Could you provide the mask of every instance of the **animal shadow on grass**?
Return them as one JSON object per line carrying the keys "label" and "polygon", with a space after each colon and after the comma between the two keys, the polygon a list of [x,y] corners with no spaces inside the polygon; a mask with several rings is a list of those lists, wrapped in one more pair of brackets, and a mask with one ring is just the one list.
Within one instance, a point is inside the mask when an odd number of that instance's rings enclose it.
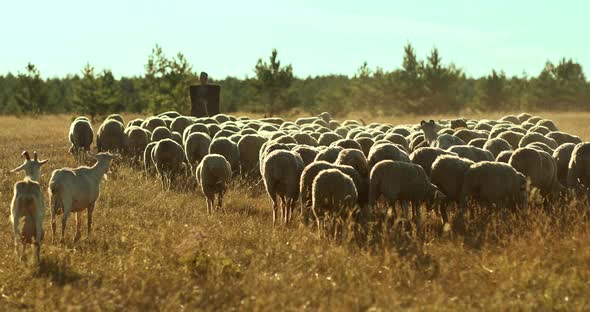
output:
{"label": "animal shadow on grass", "polygon": [[49,278],[52,282],[61,287],[74,282],[78,281],[82,276],[70,268],[69,267],[65,259],[57,259],[45,257],[41,259],[38,271],[33,275],[36,277],[40,277]]}

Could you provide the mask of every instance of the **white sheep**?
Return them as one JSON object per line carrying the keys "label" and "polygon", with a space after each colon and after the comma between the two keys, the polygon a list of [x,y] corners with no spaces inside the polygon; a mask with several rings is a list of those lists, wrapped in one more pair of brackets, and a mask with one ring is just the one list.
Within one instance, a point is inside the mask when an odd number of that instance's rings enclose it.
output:
{"label": "white sheep", "polygon": [[371,170],[375,165],[381,161],[386,160],[398,161],[403,162],[410,162],[410,159],[406,152],[401,148],[394,144],[390,143],[386,143],[380,144],[377,141],[371,148],[369,153],[368,160],[369,170]]}
{"label": "white sheep", "polygon": [[195,132],[190,134],[185,142],[184,147],[185,156],[188,163],[191,167],[191,171],[194,171],[196,167],[209,152],[209,147],[211,143],[211,139],[208,134],[203,133],[199,132]]}
{"label": "white sheep", "polygon": [[73,155],[79,158],[81,162],[81,156],[86,154],[79,152],[84,149],[85,152],[90,151],[91,145],[93,142],[94,132],[92,126],[90,122],[87,118],[83,117],[77,117],[72,123],[69,130],[69,138],[71,145],[69,152]]}
{"label": "white sheep", "polygon": [[334,219],[332,220],[336,222],[336,218],[346,218],[349,212],[353,209],[356,202],[358,194],[353,180],[347,175],[336,169],[327,169],[322,171],[314,178],[312,186],[312,210],[317,223],[318,231],[321,233],[324,227],[324,217],[327,211]]}
{"label": "white sheep", "polygon": [[97,134],[97,147],[99,152],[110,151],[112,152],[119,151],[121,152],[125,150],[126,146],[127,137],[124,132],[125,128],[123,124],[117,120],[113,119],[106,119],[99,128]]}
{"label": "white sheep", "polygon": [[263,180],[267,191],[273,203],[273,224],[276,223],[278,206],[277,195],[281,200],[282,204],[281,207],[282,217],[285,224],[289,222],[296,201],[299,194],[299,181],[303,167],[303,161],[299,155],[290,151],[280,150],[275,150],[266,156],[264,160]]}
{"label": "white sheep", "polygon": [[432,166],[437,157],[441,155],[457,155],[450,152],[439,148],[431,147],[421,147],[416,150],[409,155],[409,157],[412,163],[420,165],[424,169],[427,176],[430,176]]}
{"label": "white sheep", "polygon": [[[34,160],[31,160],[29,155],[26,151],[21,154],[25,157],[25,162],[20,166],[12,170],[11,172],[25,171],[25,179],[14,184],[14,195],[11,204],[11,213],[10,220],[13,226],[13,230],[15,242],[15,250],[20,260],[23,260],[25,255],[25,244],[30,243],[34,244],[35,262],[38,264],[40,260],[40,253],[41,243],[43,239],[43,230],[42,226],[45,215],[45,206],[42,189],[38,182],[40,175],[40,167],[49,160],[38,161],[37,153],[35,152]],[[25,220],[22,232],[19,232],[19,222],[24,216]],[[19,240],[22,247],[19,251]]]}
{"label": "white sheep", "polygon": [[417,227],[420,228],[420,202],[440,199],[444,199],[445,195],[438,191],[437,187],[430,182],[424,170],[421,166],[407,162],[394,161],[390,160],[383,160],[376,164],[372,169],[370,175],[369,196],[368,201],[370,209],[374,210],[378,199],[383,196],[388,204],[393,207],[396,201],[402,201],[403,214],[404,218],[408,220],[408,201],[412,201],[414,219]]}
{"label": "white sheep", "polygon": [[477,147],[472,146],[460,145],[449,147],[448,151],[456,154],[460,157],[466,158],[471,160],[475,162],[488,161],[493,161],[495,158],[491,152]]}
{"label": "white sheep", "polygon": [[162,185],[162,189],[170,189],[174,183],[175,180],[184,167],[185,161],[185,154],[181,145],[171,139],[165,139],[160,141],[153,147],[152,154],[152,161],[158,175],[161,179]]}
{"label": "white sheep", "polygon": [[111,163],[114,158],[119,157],[117,154],[105,153],[94,154],[89,152],[89,156],[97,160],[94,166],[90,167],[84,166],[73,169],[71,168],[66,168],[54,170],[51,176],[48,189],[50,197],[51,211],[52,243],[55,241],[56,233],[56,216],[61,213],[62,217],[61,238],[60,242],[64,244],[66,223],[71,212],[76,212],[76,233],[73,241],[76,241],[80,238],[81,216],[82,211],[87,210],[87,232],[89,237],[91,235],[92,215],[95,208],[95,203],[99,196],[100,188],[100,183],[103,177],[108,171]]}
{"label": "white sheep", "polygon": [[572,155],[572,153],[576,145],[577,144],[571,143],[566,143],[559,146],[554,152],[551,156],[556,160],[557,168],[557,173],[559,182],[563,185],[569,187],[567,182],[567,178],[569,169],[569,165]]}
{"label": "white sheep", "polygon": [[196,172],[197,180],[206,199],[207,205],[207,214],[213,213],[215,196],[217,194],[218,204],[216,208],[222,209],[222,204],[223,196],[230,181],[232,174],[230,163],[221,155],[217,154],[209,154],[204,157],[197,167]]}
{"label": "white sheep", "polygon": [[568,188],[578,189],[582,188],[586,190],[588,195],[590,195],[590,143],[584,142],[576,145],[572,152],[571,157],[569,164],[567,178],[567,184]]}
{"label": "white sheep", "polygon": [[527,147],[515,149],[508,163],[515,169],[531,180],[531,186],[538,188],[543,196],[551,195],[555,195],[561,191],[563,187],[559,182],[557,175],[557,165],[555,159],[548,153]]}
{"label": "white sheep", "polygon": [[356,149],[348,148],[343,150],[339,153],[338,157],[334,163],[336,165],[346,165],[351,166],[359,173],[361,177],[368,178],[369,174],[369,167],[367,159],[362,151]]}
{"label": "white sheep", "polygon": [[447,197],[440,207],[440,211],[443,222],[443,224],[447,224],[448,221],[447,208],[448,201],[452,201],[459,204],[465,172],[474,162],[468,159],[462,158],[452,155],[441,155],[433,162],[430,177],[431,182]]}
{"label": "white sheep", "polygon": [[221,137],[213,139],[209,147],[209,154],[219,154],[225,157],[232,167],[232,172],[240,172],[240,151],[237,144],[233,142],[227,138]]}
{"label": "white sheep", "polygon": [[135,161],[136,160],[140,159],[146,147],[150,142],[150,136],[149,132],[145,129],[135,126],[125,129],[125,133],[127,136],[127,151]]}
{"label": "white sheep", "polygon": [[481,204],[489,206],[495,204],[498,208],[505,207],[526,206],[528,197],[526,193],[526,188],[527,184],[525,176],[517,171],[510,165],[503,163],[485,161],[472,164],[465,172],[462,185],[460,199],[460,208],[457,220],[463,220],[466,208],[467,200],[471,197]]}

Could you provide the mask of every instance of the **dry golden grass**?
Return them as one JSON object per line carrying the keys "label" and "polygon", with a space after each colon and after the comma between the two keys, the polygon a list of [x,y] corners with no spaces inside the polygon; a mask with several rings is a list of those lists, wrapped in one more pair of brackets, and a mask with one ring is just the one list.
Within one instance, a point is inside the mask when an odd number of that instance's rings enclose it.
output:
{"label": "dry golden grass", "polygon": [[[0,117],[0,199],[3,218],[0,236],[0,311],[23,309],[47,311],[64,310],[273,310],[398,310],[587,310],[590,306],[590,225],[585,214],[585,203],[577,201],[567,205],[562,213],[550,213],[534,208],[519,215],[494,214],[488,218],[470,220],[466,237],[437,235],[437,221],[432,213],[425,215],[426,230],[422,238],[373,240],[369,243],[338,242],[319,238],[312,228],[301,225],[298,220],[288,227],[271,225],[270,201],[259,187],[233,186],[227,195],[225,211],[207,217],[204,199],[197,190],[164,192],[155,178],[147,178],[131,167],[122,164],[102,185],[102,192],[95,211],[93,237],[73,244],[74,218],[69,219],[66,248],[51,245],[49,217],[44,221],[46,234],[39,269],[19,263],[13,251],[13,235],[8,219],[12,186],[21,176],[8,172],[22,162],[19,153],[24,149],[37,150],[42,158],[52,158],[44,168],[41,183],[46,188],[51,171],[56,168],[76,165],[67,151],[67,132],[70,116],[48,116],[37,118]],[[540,114],[553,119],[561,129],[590,139],[590,113],[565,113],[561,114]],[[364,117],[365,121],[418,122],[423,116],[380,117],[376,120]]]}

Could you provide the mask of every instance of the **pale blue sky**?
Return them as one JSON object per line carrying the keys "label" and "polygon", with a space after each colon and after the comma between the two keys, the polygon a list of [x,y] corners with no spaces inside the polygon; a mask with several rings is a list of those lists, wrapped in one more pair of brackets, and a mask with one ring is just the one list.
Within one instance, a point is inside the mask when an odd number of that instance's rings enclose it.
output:
{"label": "pale blue sky", "polygon": [[590,1],[475,1],[374,1],[320,0],[276,1],[259,0],[241,1],[126,1],[122,0],[78,1],[0,0],[0,73],[22,71],[28,61],[38,65],[44,77],[78,73],[87,61],[98,68],[111,68],[116,76],[142,74],[150,49],[158,42],[169,56],[181,50],[198,71],[205,70],[213,77],[254,75],[252,69],[259,57],[267,58],[272,48],[277,48],[282,62],[292,63],[297,76],[339,73],[352,75],[365,59],[371,68],[378,66],[388,69],[400,67],[404,45],[408,40],[413,43],[420,57],[424,57],[434,45],[438,47],[445,62],[454,62],[469,74],[477,76],[489,73],[492,68],[501,69],[511,75],[526,72],[530,75],[537,75],[547,59],[555,61],[564,56],[573,58],[581,63],[588,75],[590,64]]}

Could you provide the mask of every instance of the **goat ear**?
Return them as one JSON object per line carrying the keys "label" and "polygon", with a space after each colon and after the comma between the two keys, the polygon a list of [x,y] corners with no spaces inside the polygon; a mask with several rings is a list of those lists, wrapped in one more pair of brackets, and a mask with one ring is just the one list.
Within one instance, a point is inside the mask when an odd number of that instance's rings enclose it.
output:
{"label": "goat ear", "polygon": [[24,168],[26,164],[25,162],[24,164],[23,164],[12,170],[9,172],[13,172],[12,173],[24,170]]}
{"label": "goat ear", "polygon": [[426,121],[422,120],[420,123],[421,126],[425,126],[423,125],[426,124]]}
{"label": "goat ear", "polygon": [[49,161],[49,159],[44,159],[46,160],[42,160],[38,162],[40,164],[38,165],[43,165]]}
{"label": "goat ear", "polygon": [[432,124],[436,123],[435,122],[435,121],[431,119],[429,122]]}

